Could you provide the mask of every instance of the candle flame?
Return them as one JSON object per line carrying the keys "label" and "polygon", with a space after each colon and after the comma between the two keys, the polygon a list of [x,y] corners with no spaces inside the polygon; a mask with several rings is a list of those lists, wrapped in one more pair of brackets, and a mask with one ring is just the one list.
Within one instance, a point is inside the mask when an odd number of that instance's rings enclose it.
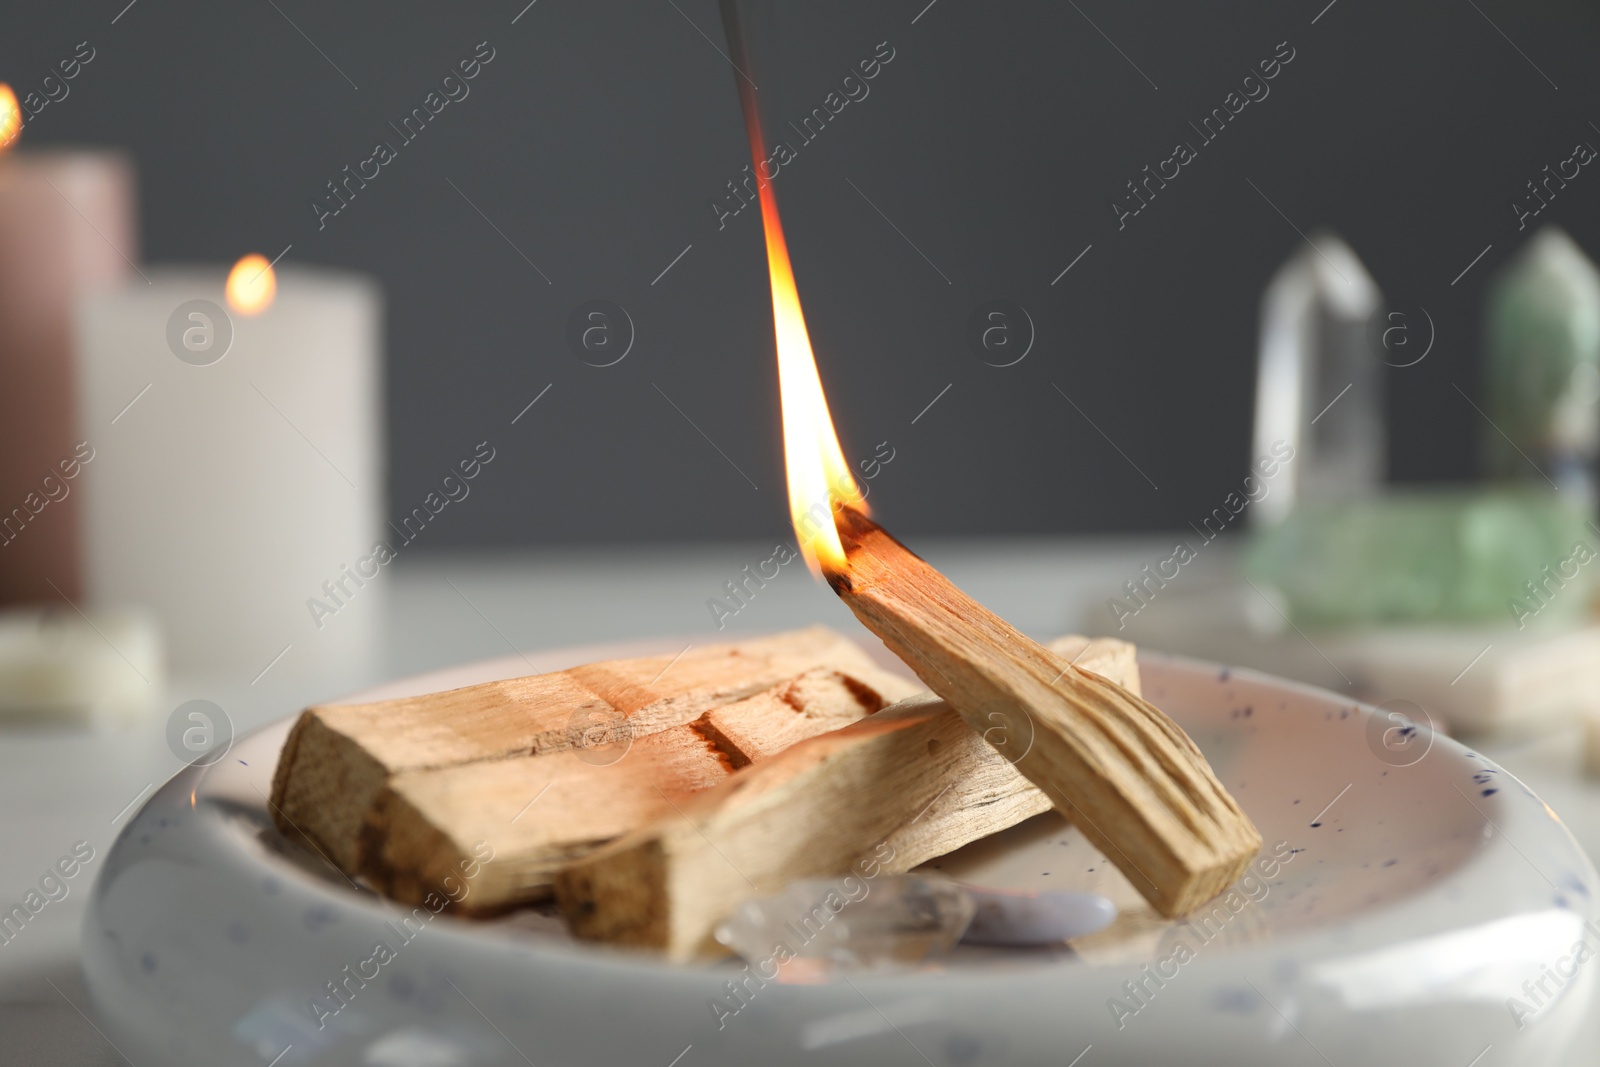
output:
{"label": "candle flame", "polygon": [[226,284],[226,298],[230,308],[243,315],[255,315],[269,307],[274,299],[277,286],[274,269],[269,261],[262,255],[252,253],[241,258],[230,271]]}
{"label": "candle flame", "polygon": [[[802,551],[813,574],[821,575],[823,567],[837,572],[847,569],[846,558],[833,516],[833,508],[845,506],[867,513],[863,496],[838,443],[807,330],[771,183],[760,181],[759,192],[772,294],[781,402],[785,460],[791,517]],[[752,120],[747,125],[758,175],[765,159],[759,131]]]}
{"label": "candle flame", "polygon": [[8,84],[0,82],[0,153],[10,147],[20,134],[23,126],[23,114],[14,91]]}

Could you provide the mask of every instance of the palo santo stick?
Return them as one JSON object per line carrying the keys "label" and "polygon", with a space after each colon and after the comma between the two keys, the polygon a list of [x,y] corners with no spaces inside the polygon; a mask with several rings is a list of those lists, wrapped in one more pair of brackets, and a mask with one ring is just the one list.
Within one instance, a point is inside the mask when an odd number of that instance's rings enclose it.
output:
{"label": "palo santo stick", "polygon": [[[731,777],[727,782],[678,803],[674,812],[563,869],[556,877],[556,894],[573,932],[578,937],[659,949],[679,960],[717,949],[710,931],[744,900],[776,893],[794,879],[838,874],[865,857],[891,873],[905,870],[1051,809],[1050,801],[940,699],[926,693],[833,732],[804,741]],[[1116,640],[1065,639],[1060,644],[1084,665],[1136,690],[1138,681],[1132,646]]]}
{"label": "palo santo stick", "polygon": [[1065,635],[1051,641],[1044,647],[1080,670],[1099,674],[1136,696],[1142,696],[1142,687],[1137,658],[1136,646],[1132,643],[1109,637],[1091,638],[1075,635]]}
{"label": "palo santo stick", "polygon": [[384,788],[364,828],[363,875],[385,896],[416,903],[468,866],[482,843],[493,848],[493,861],[482,865],[462,903],[466,911],[493,912],[546,897],[554,870],[602,844],[667,813],[690,794],[721,783],[737,769],[777,753],[797,741],[838,728],[876,711],[916,686],[895,676],[888,697],[837,671],[818,669],[752,697],[717,708],[694,722],[600,749],[569,751],[399,774]]}
{"label": "palo santo stick", "polygon": [[942,575],[857,511],[843,508],[837,524],[848,562],[843,570],[823,566],[829,582],[858,618],[964,718],[974,731],[998,746],[1121,871],[1161,914],[1178,918],[1216,895],[1238,878],[1262,845],[1258,831],[1217,779],[1192,740],[1160,710],[1101,677],[1068,665],[961,592]]}
{"label": "palo santo stick", "polygon": [[286,834],[301,835],[348,874],[361,869],[360,828],[389,777],[408,771],[568,749],[582,742],[585,732],[596,727],[636,738],[694,720],[708,710],[753,695],[813,668],[834,668],[875,688],[885,675],[855,643],[821,626],[735,643],[692,648],[683,654],[595,663],[560,672],[490,682],[446,692],[358,705],[322,705],[305,710],[287,738],[275,775],[270,807],[277,825]]}

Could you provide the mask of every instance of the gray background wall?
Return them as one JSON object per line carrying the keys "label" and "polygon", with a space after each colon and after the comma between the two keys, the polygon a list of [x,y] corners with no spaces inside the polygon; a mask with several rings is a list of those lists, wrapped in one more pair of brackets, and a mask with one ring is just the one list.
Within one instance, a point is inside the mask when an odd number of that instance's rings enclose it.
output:
{"label": "gray background wall", "polygon": [[[1526,182],[1591,139],[1600,17],[1591,5],[1472,0],[1009,4],[914,0],[867,4],[835,1],[752,7],[761,101],[778,122],[807,112],[882,40],[896,58],[777,181],[805,306],[846,452],[859,458],[887,439],[897,456],[873,484],[880,511],[901,533],[1035,533],[1180,527],[1237,485],[1247,464],[1257,300],[1266,278],[1314,226],[1331,226],[1353,243],[1397,309],[1427,308],[1439,330],[1434,352],[1419,366],[1388,370],[1392,473],[1401,480],[1455,479],[1474,473],[1481,421],[1451,385],[1478,388],[1478,319],[1485,282],[1524,239],[1511,206]],[[748,158],[716,8],[710,0],[437,4],[244,0],[230,4],[10,3],[0,20],[0,77],[25,90],[87,38],[98,56],[26,132],[29,143],[107,143],[129,147],[141,165],[146,258],[224,262],[250,249],[371,272],[388,289],[390,505],[399,514],[422,499],[446,467],[488,437],[501,454],[470,506],[447,513],[425,547],[762,535],[786,528],[767,280],[755,210],[719,223],[710,205]],[[310,203],[483,40],[495,60],[353,203],[319,231]],[[1296,58],[1147,208],[1120,230],[1109,205],[1145,164],[1154,165],[1284,40]],[[580,363],[563,340],[572,310],[595,297],[626,307],[638,335],[629,357],[607,369]],[[999,297],[1026,307],[1037,328],[1034,350],[1013,368],[987,367],[965,337],[975,307]],[[1542,214],[1600,252],[1600,177],[1584,172]],[[513,427],[509,420],[548,384],[551,391]],[[1488,244],[1494,247],[1457,285],[1450,282]]]}

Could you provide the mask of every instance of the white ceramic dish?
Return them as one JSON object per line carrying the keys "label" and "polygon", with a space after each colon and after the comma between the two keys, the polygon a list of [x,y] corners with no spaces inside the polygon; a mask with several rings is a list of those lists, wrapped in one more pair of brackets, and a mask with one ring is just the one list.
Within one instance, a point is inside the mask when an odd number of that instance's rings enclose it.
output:
{"label": "white ceramic dish", "polygon": [[[352,886],[314,858],[287,847],[271,826],[264,799],[289,718],[243,739],[221,763],[179,773],[131,821],[105,862],[85,929],[87,981],[112,1040],[138,1064],[366,1065],[637,1064],[647,1067],[807,1063],[1054,1064],[1467,1064],[1492,1045],[1493,1063],[1556,1064],[1570,1042],[1600,974],[1596,871],[1556,815],[1514,777],[1449,739],[1416,733],[1328,692],[1188,661],[1146,655],[1141,661],[1147,695],[1186,726],[1262,831],[1277,867],[1242,884],[1204,924],[1166,924],[1139,906],[1127,883],[1067,825],[1048,815],[939,862],[949,873],[994,885],[1101,889],[1129,906],[1115,926],[1068,950],[965,950],[936,970],[799,985],[749,984],[741,1002],[730,997],[731,965],[689,969],[567,941],[555,919],[532,912],[485,925],[437,916],[407,942],[396,936],[398,908]],[[420,692],[528,672],[516,657],[395,683],[361,698]],[[666,643],[553,651],[533,659],[542,671],[606,656],[677,650]],[[311,1002],[342,981],[348,1004],[333,1016],[314,1011]],[[395,950],[389,962],[369,963],[380,940]]]}

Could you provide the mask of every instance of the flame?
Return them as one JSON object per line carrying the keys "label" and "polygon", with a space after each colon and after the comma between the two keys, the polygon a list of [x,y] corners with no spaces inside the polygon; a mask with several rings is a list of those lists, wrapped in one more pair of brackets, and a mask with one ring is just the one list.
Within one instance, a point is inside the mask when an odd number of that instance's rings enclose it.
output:
{"label": "flame", "polygon": [[273,302],[277,286],[275,273],[271,264],[264,256],[252,253],[241,258],[230,271],[226,284],[226,298],[231,309],[243,315],[255,315],[265,310]]}
{"label": "flame", "polygon": [[21,132],[23,124],[23,115],[15,93],[7,83],[0,83],[0,151],[7,149],[15,140]]}
{"label": "flame", "polygon": [[[758,182],[773,303],[788,491],[792,521],[804,556],[813,574],[821,575],[823,567],[836,571],[846,570],[846,558],[833,517],[833,507],[847,505],[866,514],[864,498],[839,445],[810,342],[771,183]],[[747,125],[758,175],[764,158],[759,130],[751,120]]]}

